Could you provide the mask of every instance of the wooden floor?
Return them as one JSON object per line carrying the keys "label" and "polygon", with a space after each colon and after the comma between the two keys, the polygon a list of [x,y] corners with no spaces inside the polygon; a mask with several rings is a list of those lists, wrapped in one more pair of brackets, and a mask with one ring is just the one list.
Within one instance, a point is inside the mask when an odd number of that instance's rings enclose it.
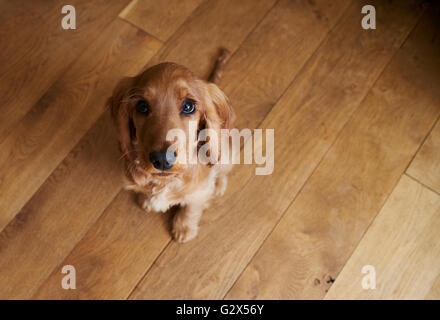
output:
{"label": "wooden floor", "polygon": [[[440,299],[440,67],[440,5],[423,1],[293,0],[111,0],[75,0],[77,30],[62,30],[61,23],[63,1],[0,0],[0,227],[0,298],[7,299],[175,299]],[[207,77],[222,46],[233,52],[220,85],[230,98],[238,116],[238,128],[275,128],[275,169],[272,175],[256,177],[254,165],[237,165],[232,172],[227,193],[203,215],[199,237],[183,246],[170,239],[168,214],[147,214],[137,207],[131,193],[123,190],[121,163],[114,130],[104,104],[119,79],[161,61],[174,61],[185,65],[202,77]],[[377,15],[376,30],[361,29],[361,7],[367,3],[375,6]],[[64,265],[75,266],[77,282],[75,291],[61,288]],[[376,277],[376,289],[363,289],[364,266],[373,266]]]}

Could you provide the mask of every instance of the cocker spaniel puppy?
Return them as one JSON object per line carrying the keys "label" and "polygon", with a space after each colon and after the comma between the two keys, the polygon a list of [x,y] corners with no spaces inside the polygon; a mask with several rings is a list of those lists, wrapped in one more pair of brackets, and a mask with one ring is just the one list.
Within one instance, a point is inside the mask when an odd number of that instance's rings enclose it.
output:
{"label": "cocker spaniel puppy", "polygon": [[[234,112],[226,96],[215,83],[221,78],[222,70],[229,52],[223,51],[209,82],[198,78],[190,71],[184,67],[173,63],[162,63],[154,66],[134,77],[125,78],[118,84],[109,100],[109,104],[116,127],[122,154],[125,161],[126,174],[132,183],[126,188],[136,191],[139,195],[139,202],[142,208],[148,211],[157,211],[164,212],[174,206],[178,206],[172,225],[172,235],[176,241],[185,242],[194,238],[198,232],[198,224],[203,210],[207,208],[211,199],[226,192],[227,174],[231,168],[230,164],[201,161],[197,158],[194,163],[187,160],[197,154],[204,142],[206,154],[219,154],[219,150],[210,150],[210,139],[202,139],[201,132],[211,128],[221,142],[220,129],[232,129],[235,116]],[[170,141],[169,133],[176,130],[185,133],[185,138],[178,143]]]}

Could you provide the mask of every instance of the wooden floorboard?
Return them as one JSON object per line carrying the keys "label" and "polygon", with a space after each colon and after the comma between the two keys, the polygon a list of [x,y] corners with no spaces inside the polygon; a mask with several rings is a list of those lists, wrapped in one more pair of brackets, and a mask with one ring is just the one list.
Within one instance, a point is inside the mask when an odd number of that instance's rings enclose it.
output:
{"label": "wooden floorboard", "polygon": [[[428,14],[421,18],[418,26],[392,60],[362,104],[288,210],[227,296],[227,298],[286,299],[305,298],[323,298],[358,243],[391,192],[440,113],[439,75],[436,71],[440,62],[438,58],[438,31],[433,22],[432,10],[428,9]],[[432,80],[432,85],[426,86],[426,79]],[[417,12],[414,16],[410,25],[414,24]],[[271,269],[274,265],[278,266],[276,272]]]}
{"label": "wooden floorboard", "polygon": [[237,117],[236,128],[256,128],[262,121],[319,45],[347,8],[350,2],[345,0],[331,1],[318,1],[314,2],[304,1],[293,2],[288,0],[281,0],[242,45],[232,59],[228,62],[228,66],[222,80],[222,87],[233,104]]}
{"label": "wooden floorboard", "polygon": [[[48,276],[53,269],[75,245],[82,237],[86,231],[96,220],[120,188],[122,181],[122,167],[118,161],[119,155],[117,144],[113,137],[113,125],[107,113],[86,135],[82,141],[78,144],[33,197],[0,235],[0,267],[2,271],[0,275],[0,297],[4,299],[28,299]],[[106,193],[95,192],[107,187]]]}
{"label": "wooden floorboard", "polygon": [[[425,185],[431,188],[440,194],[440,122],[438,122],[418,152],[407,170],[407,174],[413,177]],[[440,56],[440,49],[437,54]],[[430,83],[427,85],[436,85]],[[440,69],[436,71],[440,73]]]}
{"label": "wooden floorboard", "polygon": [[2,230],[68,153],[105,109],[106,100],[121,77],[136,74],[148,60],[160,47],[161,43],[123,21],[115,20],[112,24],[94,45],[82,54],[75,64],[57,81],[53,85],[0,145],[0,193],[3,199],[0,204],[0,230]]}
{"label": "wooden floorboard", "polygon": [[[241,25],[240,29],[235,28],[237,24],[231,24],[231,18],[237,19],[232,8],[225,8],[222,12],[226,17],[219,17],[219,1],[212,1],[208,7],[201,8],[201,12],[196,14],[206,16],[208,19],[191,20],[187,26],[182,26],[183,30],[178,31],[182,39],[190,39],[199,36],[204,33],[206,38],[208,38],[208,32],[214,39],[208,43],[198,43],[197,46],[192,42],[187,41],[179,42],[180,37],[175,41],[170,42],[169,47],[165,52],[170,52],[174,60],[178,60],[176,46],[182,50],[182,57],[179,59],[185,59],[185,54],[190,50],[194,50],[193,59],[193,64],[209,66],[213,58],[209,56],[204,56],[196,53],[204,50],[197,50],[206,46],[218,49],[218,41],[222,42],[218,35],[210,30],[206,29],[206,23],[210,21],[215,16],[225,23],[221,26],[225,28],[229,25],[234,26],[235,33],[234,34],[236,38],[229,37],[228,39],[230,44],[236,43],[235,47],[228,47],[233,53],[240,43],[240,41],[246,37],[246,33],[251,31],[264,15],[266,13],[262,9],[263,1],[259,6],[255,6],[253,1],[241,2],[241,10],[245,11],[247,19]],[[102,212],[107,204],[121,188],[122,184],[118,184],[113,180],[113,182],[103,181],[98,178],[92,184],[97,192],[105,195],[104,200],[88,207],[81,207],[85,214],[96,219]],[[96,175],[91,171],[86,171],[89,164],[87,160],[89,150],[79,151],[74,150],[73,153],[78,160],[75,163],[79,170],[88,172],[92,177]],[[57,265],[62,262],[58,259],[62,254],[67,255],[70,250],[63,250],[59,249],[60,253],[56,256],[49,255],[47,261],[43,264],[44,270],[48,269],[53,270],[57,274],[58,272]],[[63,194],[79,201],[84,202],[84,200],[80,194],[78,200],[75,194],[68,193],[71,186],[78,182],[67,177],[66,181],[60,181],[58,186]],[[65,247],[77,244],[71,240],[77,238],[76,233],[86,232],[87,228],[73,230],[71,235],[68,231],[65,235]],[[74,217],[75,213],[75,208],[67,207],[60,208],[68,217]],[[40,277],[28,285],[32,287],[46,275],[43,272]],[[101,172],[97,172],[96,176],[109,174],[104,165]],[[169,60],[163,51],[157,59]],[[46,197],[62,198],[55,194],[47,193]],[[31,234],[26,235],[22,235],[27,241],[32,241]],[[105,130],[112,133],[114,130],[111,126],[107,126]],[[87,137],[81,141],[80,145],[89,143]],[[269,10],[273,2],[266,2],[267,11]],[[108,89],[105,96],[102,98],[107,98],[113,89]],[[113,76],[111,80],[119,80],[122,76]],[[225,32],[221,27],[219,30],[220,36]],[[119,179],[113,175],[109,175],[109,179]],[[13,277],[10,281],[18,281],[19,278]],[[109,152],[103,150],[99,148],[96,152]],[[97,123],[98,128],[94,128],[91,130],[101,130]],[[35,242],[36,247],[42,244],[39,242]],[[204,72],[199,67],[194,70]],[[117,163],[118,161],[114,157],[111,159]],[[132,206],[136,208],[136,204],[133,201]],[[27,294],[32,294],[33,291],[29,290]],[[34,199],[35,203],[38,203],[39,199]],[[75,154],[85,152],[80,156]],[[139,59],[139,63],[146,60]],[[116,137],[113,132],[114,138],[116,144]],[[23,293],[17,290],[16,294]],[[137,54],[142,54],[139,49]],[[101,147],[107,148],[107,144]],[[11,276],[7,272],[5,276]],[[40,210],[44,212],[44,207]],[[89,226],[85,224],[81,226]]]}
{"label": "wooden floorboard", "polygon": [[[440,198],[440,40],[439,5],[421,0],[385,1],[331,0],[183,0],[152,0],[76,1],[77,30],[62,30],[62,0],[0,0],[0,213],[0,298],[7,299],[162,299],[218,299],[401,298],[440,299],[440,247],[438,241]],[[137,206],[135,193],[124,190],[122,161],[113,124],[105,104],[116,83],[125,75],[133,75],[159,62],[171,61],[183,64],[204,79],[209,75],[222,46],[232,51],[220,85],[237,111],[237,128],[275,128],[275,171],[267,176],[254,175],[258,165],[237,165],[231,173],[227,193],[216,200],[202,217],[199,237],[183,245],[170,240],[170,219],[172,214],[146,213]],[[77,290],[61,289],[62,266],[70,264],[77,269]],[[377,290],[362,290],[362,266],[367,264],[376,266]],[[376,6],[376,30],[361,29],[362,7],[366,4]],[[254,154],[267,147],[259,143],[254,146]]]}
{"label": "wooden floorboard", "polygon": [[229,189],[234,195],[210,209],[203,217],[200,233],[195,240],[184,245],[170,244],[153,265],[130,298],[222,298],[226,294],[297,193],[300,188],[336,137],[339,131],[361,101],[416,22],[420,12],[417,5],[396,8],[379,0],[373,4],[382,12],[382,32],[367,33],[359,28],[359,14],[362,3],[355,2],[303,70],[289,89],[275,106],[261,125],[262,128],[275,128],[275,172],[269,176],[254,176],[253,168],[241,166],[236,170],[250,172],[252,178],[247,182],[240,173],[232,177]]}
{"label": "wooden floorboard", "polygon": [[[144,273],[146,268],[151,265],[169,241],[169,214],[153,213],[146,214],[136,203],[136,198],[134,194],[129,192],[120,192],[115,199],[91,229],[68,256],[52,273],[33,297],[37,299],[83,299],[87,298],[100,299],[126,299]],[[76,290],[64,290],[59,286],[64,275],[60,272],[63,265],[73,265],[81,278],[80,284]],[[95,243],[91,247],[90,243]]]}
{"label": "wooden floorboard", "polygon": [[119,14],[119,13],[130,0],[116,0],[112,1],[102,0],[91,1],[87,0],[77,0],[74,5],[77,13],[76,21],[77,29],[73,30],[64,30],[61,26],[61,9],[66,3],[60,0],[44,1],[35,1],[20,0],[16,1],[10,1],[0,4],[0,46],[3,50],[0,50],[0,111],[2,115],[0,119],[0,142],[2,142],[15,127],[19,121],[35,104],[58,78],[62,76],[71,63],[95,40],[100,36],[105,29]]}
{"label": "wooden floorboard", "polygon": [[440,277],[439,275],[429,291],[425,297],[426,300],[439,300],[440,298]]}
{"label": "wooden floorboard", "polygon": [[169,38],[182,24],[185,20],[204,0],[168,0],[164,1],[146,0],[132,0],[128,6],[123,10],[119,16],[165,43]]}
{"label": "wooden floorboard", "polygon": [[[128,195],[120,194],[97,223],[69,256],[63,261],[62,265],[69,264],[75,265],[83,277],[83,287],[79,290],[72,292],[60,289],[59,282],[59,268],[55,269],[52,275],[39,291],[36,297],[41,298],[57,297],[72,298],[100,298],[109,297],[116,292],[118,298],[127,298],[157,256],[170,240],[168,228],[155,228],[158,218],[156,214],[142,215],[133,200],[129,201]],[[276,101],[283,91],[283,87],[286,88],[308,58],[306,53],[311,54],[328,31],[330,26],[327,22],[319,23],[313,11],[314,6],[307,6],[302,2],[298,5],[283,1],[268,14],[264,20],[245,41],[229,63],[224,76],[225,89],[231,100],[236,101],[237,110],[245,109],[251,106],[256,110],[263,107],[271,106],[271,101]],[[240,93],[250,92],[250,88],[242,85],[244,79],[254,79],[253,83],[247,80],[248,86],[262,87],[267,81],[265,77],[255,78],[257,74],[264,71],[260,68],[246,68],[246,66],[257,65],[261,62],[267,62],[271,56],[277,53],[279,46],[287,42],[292,43],[284,57],[284,65],[272,63],[271,68],[266,72],[269,77],[277,80],[278,88],[267,92],[266,97],[261,97],[258,102],[255,98],[250,105],[250,100],[242,101]],[[293,31],[286,34],[286,38],[281,38],[265,51],[263,56],[260,52],[250,52],[250,48],[259,45],[263,45],[275,36],[279,30],[274,28],[273,32],[267,32],[267,23],[276,21],[288,23]],[[288,54],[293,55],[297,44],[304,41],[305,29],[317,35],[316,40],[309,42],[302,55],[295,59],[287,60]],[[336,22],[337,18],[345,9],[347,2],[342,1],[340,6],[328,12],[330,20],[323,20]],[[118,244],[125,242],[126,234],[131,234],[139,239],[131,244],[130,254],[126,254],[126,248]],[[127,212],[135,212],[136,216],[145,219],[137,224],[124,222]],[[255,125],[263,119],[254,115],[249,118],[242,118],[238,121],[240,126],[251,120],[251,125]],[[92,251],[87,248],[97,239],[106,239],[102,247]],[[117,281],[108,281],[113,275],[124,271],[125,276]],[[236,73],[235,66],[240,66],[242,73],[241,77],[233,77]],[[98,264],[93,263],[94,269],[90,269],[91,262],[100,260]],[[231,92],[238,86],[243,90]],[[287,67],[290,71],[284,70],[284,74],[277,76]],[[123,260],[119,259],[120,256],[125,256]],[[336,14],[332,21],[332,14]],[[307,17],[302,20],[300,16]],[[150,233],[146,237],[145,232]]]}
{"label": "wooden floorboard", "polygon": [[[327,299],[424,299],[430,292],[432,286],[440,273],[440,196],[407,176],[403,175],[384,207],[375,219],[325,297]],[[374,267],[375,289],[364,288],[368,283],[365,279],[363,288],[362,283],[364,277],[373,276],[370,271],[361,272],[365,265]],[[431,291],[431,299],[440,299],[440,295],[434,297]]]}
{"label": "wooden floorboard", "polygon": [[200,6],[196,8],[182,26],[168,39],[167,44],[149,63],[147,67],[166,61],[174,62],[185,66],[202,78],[207,79],[211,72],[217,58],[220,52],[220,48],[223,47],[234,53],[248,35],[254,29],[269,10],[273,7],[277,0],[264,0],[260,1],[246,0],[241,1],[229,0],[213,0],[203,2]]}
{"label": "wooden floorboard", "polygon": [[[119,179],[113,183],[104,178],[113,174],[120,175],[121,171],[118,160],[121,155],[113,153],[118,151],[112,122],[106,128],[107,136],[104,144],[97,144],[86,136],[78,148],[71,150],[97,118],[106,110],[105,103],[117,81],[124,75],[135,74],[160,47],[161,43],[120,19],[114,21],[94,47],[89,49],[67,73],[52,87],[35,108],[0,146],[0,170],[3,179],[0,188],[2,199],[0,204],[2,233],[0,233],[0,297],[28,297],[60,260],[66,252],[63,248],[71,250],[81,234],[79,230],[97,217],[105,207],[100,207],[99,197],[104,197],[109,202],[116,192],[94,194],[104,185],[120,188],[123,182]],[[85,165],[71,175],[67,174],[78,162]],[[107,163],[93,163],[102,160],[115,162],[110,171]],[[82,185],[85,177],[97,179],[89,182],[87,186]],[[78,224],[69,230],[68,222]],[[94,130],[103,131],[98,123]],[[29,269],[37,270],[38,274],[29,273]],[[70,152],[70,156],[59,166],[63,159]],[[43,184],[40,190],[31,198],[34,192]],[[108,155],[105,159],[100,158],[99,154]],[[30,198],[30,203],[21,209]],[[67,232],[61,232],[65,225]],[[20,258],[15,257],[20,251]],[[44,262],[39,261],[44,255]]]}

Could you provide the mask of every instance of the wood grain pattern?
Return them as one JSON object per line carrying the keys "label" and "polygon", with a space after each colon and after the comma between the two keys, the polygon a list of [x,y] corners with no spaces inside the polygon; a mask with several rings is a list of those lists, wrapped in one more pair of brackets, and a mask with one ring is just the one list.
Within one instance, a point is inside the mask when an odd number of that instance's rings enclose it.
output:
{"label": "wood grain pattern", "polygon": [[[403,175],[393,192],[357,247],[325,297],[327,299],[425,299],[436,279],[440,274],[440,200],[440,196],[407,176]],[[365,265],[374,266],[376,275],[376,289],[362,289],[362,278],[367,275],[361,272]],[[438,300],[440,295],[436,295]]]}
{"label": "wood grain pattern", "polygon": [[[222,36],[226,28],[234,26],[234,38],[228,37],[230,43],[236,46],[228,48],[233,51],[237,48],[241,40],[246,37],[246,33],[252,30],[255,25],[264,14],[262,3],[256,7],[253,1],[241,2],[241,9],[246,12],[246,18],[240,26],[230,24],[232,16],[235,20],[234,8],[222,6],[222,2],[212,1],[210,5],[203,7],[199,13],[200,19],[192,20],[180,30],[180,36],[174,41],[170,41],[169,48],[163,51],[160,56],[163,61],[169,60],[165,52],[169,52],[177,61],[187,59],[186,54],[192,50],[199,49],[195,45],[202,47],[218,48],[219,43],[223,43]],[[77,297],[90,298],[107,296],[109,292],[108,286],[112,285],[105,281],[118,272],[124,272],[126,277],[122,278],[123,284],[119,284],[121,291],[117,293],[119,297],[128,296],[143,274],[129,273],[122,271],[119,267],[125,268],[134,267],[129,258],[134,256],[127,256],[128,265],[114,258],[127,251],[125,247],[117,246],[111,249],[107,247],[103,252],[109,252],[109,256],[105,257],[101,251],[98,259],[95,251],[78,251],[82,262],[74,262],[78,267],[91,273],[82,274],[84,286],[74,292],[61,291],[59,285],[59,269],[52,265],[52,275],[38,293],[36,297],[40,298],[45,297],[57,298],[62,297]],[[121,223],[127,218],[127,213],[138,209],[135,201],[127,201],[121,194],[106,212],[113,212],[107,215],[99,222],[100,228],[93,228],[83,241],[78,246],[78,250],[89,247],[89,239],[108,239],[103,245],[114,245],[118,239],[113,239],[112,236],[118,237],[118,233],[101,234],[101,232],[110,229],[114,224],[119,225],[117,217]],[[128,234],[132,232],[139,236],[139,241],[131,245],[134,253],[142,254],[140,261],[146,261],[146,265],[136,266],[145,272],[149,259],[160,252],[160,246],[165,245],[169,239],[169,233],[162,228],[154,228],[150,231],[152,235],[158,237],[157,243],[151,243],[144,233],[145,231],[140,229],[132,230],[128,228],[137,226],[132,224],[124,224],[122,232]],[[106,184],[97,186],[101,193],[108,195],[108,202],[112,199],[115,192],[121,189],[112,184]],[[219,29],[219,35],[206,28],[206,24],[215,16],[224,23]],[[208,65],[212,57],[197,54],[198,50],[196,50],[193,59],[192,64]],[[188,41],[179,41],[202,36],[208,32],[212,37],[212,41],[198,44]],[[86,264],[97,259],[106,260],[113,263],[119,261],[114,267],[104,264],[94,264],[94,273]],[[86,209],[90,216],[96,217],[103,211],[101,206],[93,206]],[[152,225],[157,220],[148,220],[142,225]],[[88,163],[83,161],[80,166],[87,167]],[[166,236],[167,241],[163,242],[159,240]],[[151,253],[145,249],[151,247]],[[65,213],[69,212],[70,208],[66,208]],[[85,286],[93,283],[92,287]],[[269,8],[270,2],[265,5]],[[178,55],[180,49],[182,56]],[[95,238],[94,233],[99,233]],[[71,255],[66,260],[71,260]],[[144,216],[151,219],[151,216]],[[204,35],[208,38],[208,34]]]}
{"label": "wood grain pattern", "polygon": [[[439,75],[436,71],[440,63],[437,52],[439,43],[436,29],[429,9],[428,16],[422,17],[421,22],[392,60],[362,104],[288,210],[227,296],[227,298],[285,299],[304,298],[322,298],[335,279],[371,222],[391,192],[440,112]],[[276,272],[270,271],[273,265],[277,266]]]}
{"label": "wood grain pattern", "polygon": [[[82,299],[86,298],[101,299],[126,299],[144,273],[147,266],[151,265],[169,241],[169,214],[147,213],[137,206],[134,194],[125,191],[119,193],[103,214],[81,241],[63,262],[54,270],[48,279],[38,291],[33,298],[40,299]],[[60,285],[63,275],[60,271],[62,267],[67,264],[74,265],[77,273],[81,277],[76,290],[63,290]]]}
{"label": "wood grain pattern", "polygon": [[223,87],[235,108],[238,120],[236,124],[237,128],[254,128],[258,126],[322,41],[347,8],[351,1],[293,1],[281,0],[248,38],[229,62],[222,80]]}
{"label": "wood grain pattern", "polygon": [[2,115],[0,119],[0,143],[4,140],[17,124],[20,119],[33,107],[54,82],[58,78],[62,75],[72,62],[82,53],[84,49],[94,41],[114,19],[130,0],[116,0],[112,1],[102,0],[93,1],[83,0],[75,1],[74,5],[77,13],[76,18],[77,30],[64,30],[61,26],[61,9],[66,3],[60,0],[42,1],[35,1],[19,0],[17,1],[7,1],[1,5],[0,24],[0,71],[0,111]]}
{"label": "wood grain pattern", "polygon": [[135,25],[146,32],[164,42],[168,40],[169,38],[195,9],[201,4],[203,0],[169,0],[165,1],[143,0],[132,0],[132,2],[123,10],[119,16],[124,19]]}
{"label": "wood grain pattern", "polygon": [[411,176],[437,192],[440,193],[440,122],[438,122],[417,154],[406,172]]}
{"label": "wood grain pattern", "polygon": [[[116,20],[103,36],[104,42],[97,42],[94,50],[90,50],[80,59],[81,63],[70,71],[48,93],[35,111],[28,115],[14,132],[1,146],[2,154],[2,179],[1,223],[5,228],[1,234],[0,255],[0,297],[29,297],[39,284],[73,246],[116,194],[122,183],[120,177],[122,171],[118,161],[120,157],[112,123],[108,120],[103,130],[102,119],[69,155],[60,166],[58,164],[105,109],[105,102],[117,81],[126,73],[136,73],[161,44],[156,40],[122,21]],[[43,185],[14,219],[15,214],[45,180]],[[107,192],[94,194],[105,187]],[[46,179],[56,166],[56,170]],[[44,264],[39,260],[44,256]],[[34,269],[38,273],[28,272]],[[20,251],[20,258],[15,257]]]}
{"label": "wood grain pattern", "polygon": [[111,94],[113,88],[123,75],[135,75],[148,60],[160,47],[161,43],[123,21],[115,20],[98,41],[81,56],[77,61],[47,92],[0,146],[0,192],[2,200],[0,204],[0,230],[2,230],[68,153],[105,109],[106,100]]}
{"label": "wood grain pattern", "polygon": [[[122,165],[117,160],[120,156],[114,133],[113,124],[108,114],[104,115],[93,127],[84,138],[69,154],[10,224],[0,234],[0,298],[5,299],[28,299],[50,273],[83,236],[86,231],[96,220],[120,188],[122,184]],[[105,188],[107,192],[96,192]]]}
{"label": "wood grain pattern", "polygon": [[[62,0],[0,0],[0,265],[0,298],[72,299],[213,298],[290,299],[325,298],[440,298],[439,202],[440,80],[439,4],[419,0],[388,1],[318,0],[193,0],[153,2],[149,0],[76,1],[78,30],[60,29]],[[185,65],[202,77],[209,76],[221,46],[232,51],[221,85],[236,109],[239,128],[275,128],[275,171],[270,176],[255,176],[256,165],[236,165],[230,177],[228,190],[203,216],[199,237],[183,245],[170,241],[170,214],[145,213],[137,206],[134,193],[121,190],[123,170],[114,129],[104,104],[118,79],[159,62],[172,61]],[[376,265],[379,286],[374,293],[361,290],[361,264],[368,264]],[[376,30],[363,30],[360,24],[363,4],[375,5],[377,16]],[[77,290],[61,289],[62,266],[72,263],[77,271]],[[259,143],[253,148],[256,153],[264,147]]]}
{"label": "wood grain pattern", "polygon": [[212,70],[219,53],[220,47],[225,47],[233,54],[247,36],[257,25],[271,7],[275,4],[276,0],[264,0],[260,1],[246,0],[239,1],[229,0],[213,0],[203,2],[190,16],[184,24],[177,30],[158,54],[150,61],[146,67],[162,62],[167,61],[175,62],[184,65],[196,74],[205,79],[207,79]]}
{"label": "wood grain pattern", "polygon": [[[269,176],[254,176],[248,181],[240,177],[237,182],[234,175],[229,187],[230,191],[236,193],[233,198],[228,198],[209,210],[204,216],[199,236],[193,241],[182,246],[171,243],[161,255],[135,290],[130,298],[222,298],[226,294],[317,164],[336,137],[338,132],[353,112],[417,20],[420,12],[416,6],[404,4],[400,8],[381,2],[374,3],[381,10],[383,30],[379,33],[365,33],[358,29],[360,7],[362,3],[356,2],[328,37],[297,77],[295,81],[262,123],[261,128],[276,128],[275,139],[275,172]],[[243,166],[236,170],[251,172],[251,168]]]}
{"label": "wood grain pattern", "polygon": [[426,300],[439,300],[440,298],[440,276],[438,276],[427,295],[425,297]]}
{"label": "wood grain pattern", "polygon": [[[124,222],[127,212],[131,212],[136,204],[127,200],[125,196],[120,195],[109,207],[109,214],[102,217],[99,221],[97,227],[92,228],[86,236],[62,264],[72,264],[82,270],[83,283],[81,288],[74,292],[60,289],[59,282],[60,276],[58,268],[54,271],[52,275],[39,291],[37,298],[102,298],[117,294],[117,298],[126,298],[143,275],[142,270],[145,272],[170,239],[167,228],[152,228],[157,219],[155,215],[147,216],[141,225],[145,224],[145,228],[141,228],[136,224],[129,224]],[[227,79],[225,90],[231,98],[230,91],[239,86],[241,90],[232,92],[232,98],[237,100],[235,106],[237,110],[246,109],[250,100],[241,101],[240,92],[246,94],[251,86],[263,87],[268,82],[265,77],[255,78],[256,74],[263,72],[262,67],[248,68],[250,66],[266,65],[277,52],[279,47],[286,43],[293,44],[286,46],[286,54],[282,56],[284,60],[284,65],[273,63],[266,74],[271,75],[270,79],[275,79],[276,87],[266,93],[265,97],[260,98],[265,107],[270,105],[270,101],[276,101],[283,90],[290,82],[307,59],[307,53],[310,55],[328,31],[329,27],[329,20],[335,23],[339,15],[344,11],[346,2],[340,2],[337,8],[330,10],[328,18],[324,19],[325,23],[320,23],[313,12],[318,9],[325,11],[325,2],[321,1],[314,6],[308,5],[304,2],[290,3],[282,0],[266,17],[259,27],[248,37],[234,57],[230,61],[225,71],[224,79]],[[296,45],[304,40],[304,35],[314,33],[317,37],[304,46],[304,53],[288,62],[287,55],[295,55]],[[277,27],[273,31],[267,32],[268,24],[279,20],[285,28],[291,30],[277,42],[270,40],[280,31]],[[128,255],[124,246],[119,246],[123,234],[131,234],[139,239],[131,244],[130,249],[133,252]],[[260,112],[260,117],[242,118],[238,120],[240,126],[251,121],[255,125],[263,119],[264,112]],[[88,249],[98,239],[107,239],[101,248],[92,251]],[[273,41],[264,53],[250,49],[258,46],[262,46],[269,41]],[[125,276],[121,282],[113,280],[109,283],[110,279],[116,274],[124,272]],[[254,78],[252,84],[249,80],[246,86],[241,85],[244,78]],[[255,109],[261,108],[255,98],[252,103]],[[239,77],[234,76],[238,67],[243,74]],[[109,233],[109,229],[115,230],[119,228],[124,231]],[[233,194],[229,192],[225,198],[230,198]],[[282,75],[283,68],[290,70]],[[136,261],[143,261],[144,265],[139,265]],[[93,262],[98,260],[102,262],[97,265]],[[92,273],[89,265],[94,265]],[[249,171],[244,171],[245,175],[249,175]],[[233,178],[242,180],[242,176]],[[119,259],[123,255],[125,260]]]}

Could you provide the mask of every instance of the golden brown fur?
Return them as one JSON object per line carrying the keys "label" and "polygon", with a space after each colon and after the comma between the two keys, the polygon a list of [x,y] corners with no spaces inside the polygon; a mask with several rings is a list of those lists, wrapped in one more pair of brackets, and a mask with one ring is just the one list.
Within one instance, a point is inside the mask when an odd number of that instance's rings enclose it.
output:
{"label": "golden brown fur", "polygon": [[[151,163],[148,156],[151,151],[166,149],[173,142],[165,141],[168,130],[178,128],[188,133],[190,120],[197,121],[197,130],[194,134],[196,138],[200,129],[207,128],[214,129],[220,138],[220,128],[232,128],[235,116],[232,108],[226,96],[215,84],[199,79],[185,67],[172,63],[162,63],[146,70],[137,76],[123,79],[116,87],[109,103],[117,131],[122,153],[125,160],[126,172],[132,183],[127,187],[139,193],[140,205],[147,211],[167,211],[171,206],[180,205],[179,209],[173,220],[172,233],[175,239],[180,242],[189,241],[197,235],[199,220],[203,210],[208,207],[210,199],[217,195],[222,195],[226,188],[227,174],[230,170],[230,165],[210,164],[184,164],[176,163],[171,169],[164,171],[156,169]],[[196,104],[196,111],[190,115],[183,115],[180,111],[183,99],[191,98]],[[136,112],[136,104],[141,99],[147,100],[150,112],[147,116]],[[226,56],[224,53],[217,62],[217,68],[212,77],[215,81],[220,79]],[[185,152],[177,150],[177,159]]]}

